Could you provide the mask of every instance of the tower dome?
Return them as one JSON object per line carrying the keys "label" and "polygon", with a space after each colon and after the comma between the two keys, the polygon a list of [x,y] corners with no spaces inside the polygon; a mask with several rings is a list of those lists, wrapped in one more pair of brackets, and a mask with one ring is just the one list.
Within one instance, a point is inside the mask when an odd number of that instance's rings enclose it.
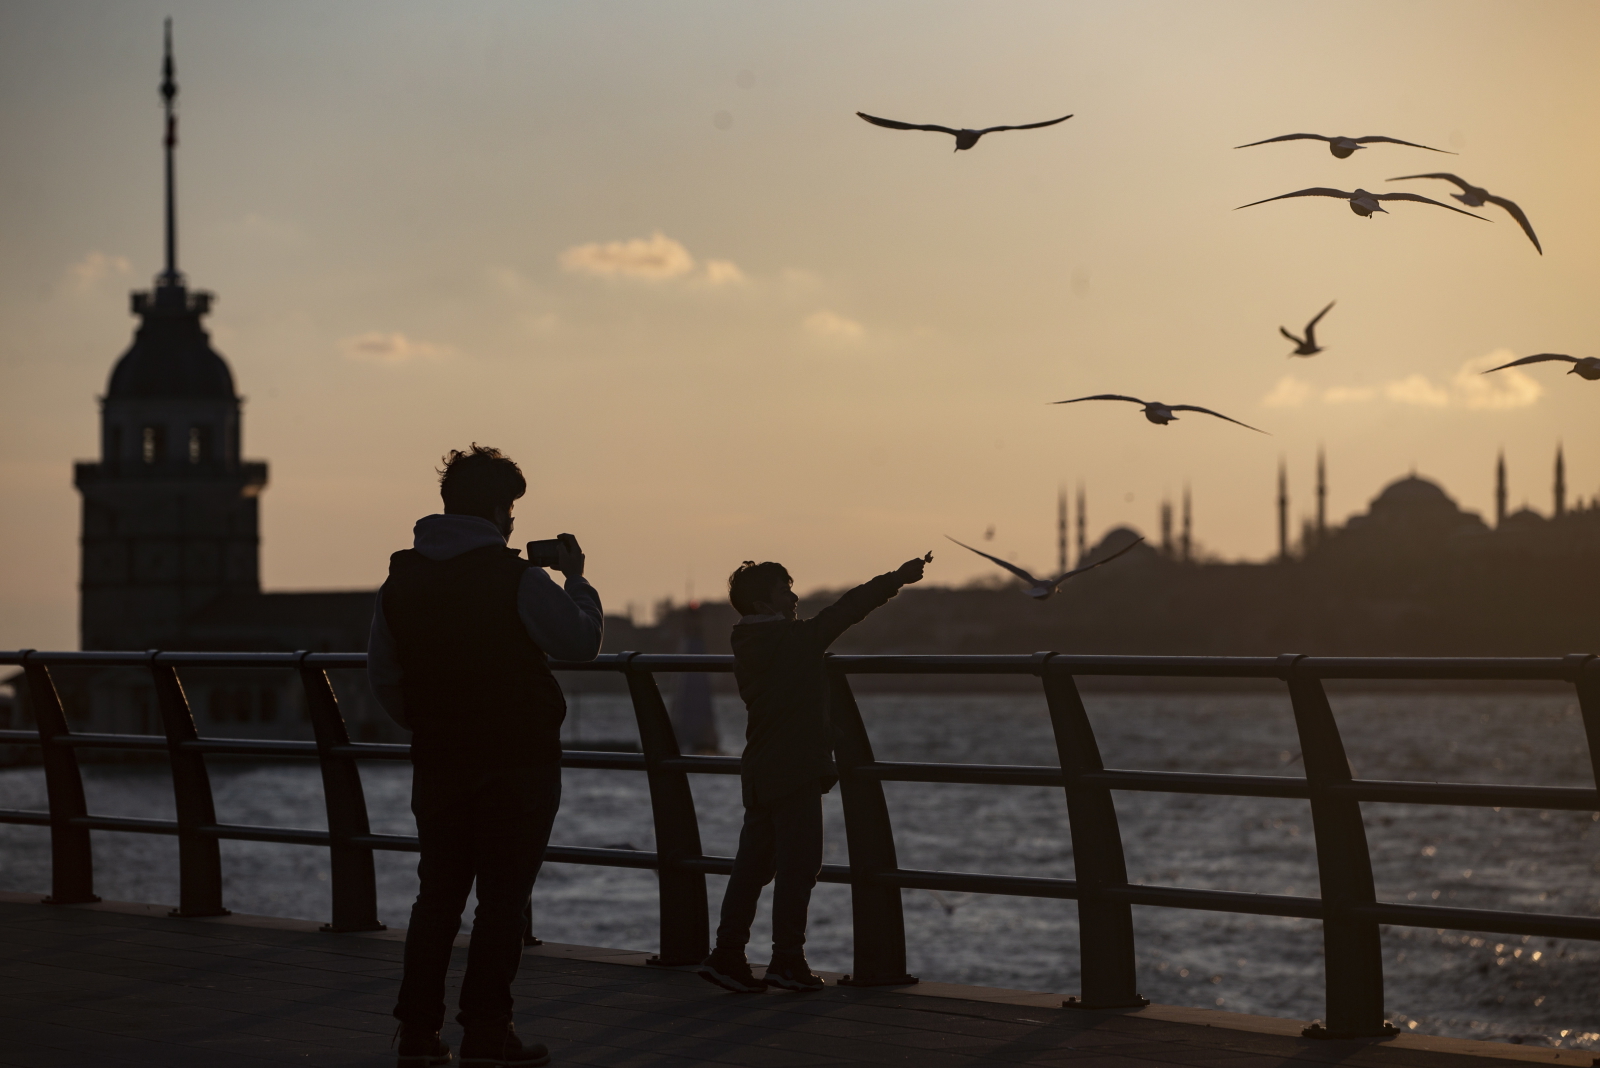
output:
{"label": "tower dome", "polygon": [[233,376],[225,361],[212,347],[199,319],[209,311],[211,294],[203,292],[188,293],[181,285],[161,285],[152,293],[133,293],[132,310],[143,319],[132,344],[111,371],[106,400],[167,398],[235,400]]}

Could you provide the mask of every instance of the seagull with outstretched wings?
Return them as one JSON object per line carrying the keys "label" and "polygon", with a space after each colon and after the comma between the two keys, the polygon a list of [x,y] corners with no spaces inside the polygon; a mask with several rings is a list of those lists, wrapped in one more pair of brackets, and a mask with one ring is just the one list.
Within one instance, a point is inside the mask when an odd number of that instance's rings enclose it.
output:
{"label": "seagull with outstretched wings", "polygon": [[1417,194],[1403,193],[1389,193],[1375,194],[1360,188],[1352,192],[1325,187],[1314,187],[1242,205],[1236,210],[1281,199],[1312,196],[1336,198],[1346,200],[1351,210],[1359,216],[1370,217],[1376,212],[1388,213],[1380,202],[1389,201],[1409,201],[1435,205],[1484,221],[1491,221],[1479,216]]}
{"label": "seagull with outstretched wings", "polygon": [[1318,322],[1333,307],[1336,302],[1331,302],[1306,325],[1304,338],[1298,337],[1290,332],[1284,327],[1280,326],[1280,333],[1289,340],[1296,343],[1296,349],[1288,355],[1291,357],[1298,356],[1308,357],[1322,352],[1323,348],[1318,346],[1315,339],[1315,329]]}
{"label": "seagull with outstretched wings", "polygon": [[1170,405],[1155,401],[1145,401],[1132,396],[1103,394],[1052,402],[1056,404],[1063,404],[1094,400],[1112,400],[1132,402],[1142,406],[1144,416],[1152,423],[1163,426],[1178,419],[1173,413],[1177,411],[1194,411],[1213,416],[1261,433],[1268,433],[1209,409],[1197,406],[1180,404]]}
{"label": "seagull with outstretched wings", "polygon": [[1486,203],[1492,203],[1507,211],[1519,224],[1542,256],[1542,247],[1525,213],[1515,202],[1489,193],[1485,188],[1474,186],[1454,174],[1441,172],[1405,176],[1387,179],[1391,181],[1417,179],[1440,179],[1455,183],[1463,192],[1448,194],[1468,207],[1480,207]]}
{"label": "seagull with outstretched wings", "polygon": [[1067,571],[1052,579],[1038,579],[1025,570],[1002,559],[974,548],[947,535],[947,539],[993,562],[1029,584],[1029,588],[1024,591],[1026,595],[1037,600],[1044,600],[1056,593],[1062,583],[1075,576],[1103,565],[1119,557],[1145,540],[1141,537],[1104,559]]}
{"label": "seagull with outstretched wings", "polygon": [[1238,148],[1251,147],[1263,144],[1303,139],[1320,140],[1328,143],[1331,154],[1338,158],[1348,158],[1356,151],[1364,149],[1368,143],[1389,143],[1449,154],[1456,153],[1390,137],[1376,135],[1360,137],[1330,136],[1307,133],[1296,133],[1271,138],[1234,147]]}
{"label": "seagull with outstretched wings", "polygon": [[935,124],[914,124],[872,116],[858,111],[858,116],[869,123],[889,129],[940,132],[952,135],[956,140],[955,151],[971,149],[984,134],[1005,131],[1035,129],[1054,125],[1072,118],[1071,114],[1053,120],[1023,125],[1005,125],[979,129],[957,129]]}
{"label": "seagull with outstretched wings", "polygon": [[1521,358],[1488,370],[1482,373],[1486,374],[1512,367],[1542,362],[1555,362],[1562,361],[1574,364],[1567,373],[1577,374],[1583,379],[1591,381],[1600,381],[1600,358],[1594,357],[1578,358],[1562,354],[1544,353]]}

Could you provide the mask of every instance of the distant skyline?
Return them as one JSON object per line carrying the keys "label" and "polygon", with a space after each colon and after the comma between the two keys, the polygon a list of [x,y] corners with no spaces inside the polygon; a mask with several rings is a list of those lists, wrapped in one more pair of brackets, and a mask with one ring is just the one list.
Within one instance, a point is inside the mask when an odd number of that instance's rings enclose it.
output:
{"label": "distant skyline", "polygon": [[[1327,450],[1329,521],[1361,511],[1385,484],[1414,470],[1491,519],[1496,454],[1506,452],[1510,507],[1551,511],[1553,454],[1564,444],[1569,502],[1600,494],[1600,388],[1551,365],[1476,373],[1535,351],[1600,356],[1592,309],[1600,286],[1600,64],[1600,7],[1581,3],[1352,3],[1329,9],[1256,3],[657,5],[92,3],[67,1],[0,8],[0,233],[0,646],[75,647],[78,513],[71,461],[95,457],[96,400],[135,326],[126,298],[161,269],[160,24],[173,16],[179,86],[179,264],[191,286],[218,294],[209,329],[245,396],[244,453],[273,463],[262,501],[263,577],[267,589],[374,588],[417,517],[439,508],[432,472],[443,450],[475,440],[503,447],[529,474],[518,538],[579,534],[609,611],[721,594],[726,573],[746,557],[784,560],[804,590],[858,581],[933,547],[930,582],[958,585],[993,568],[942,541],[946,533],[1042,572],[1055,561],[1057,487],[1086,487],[1090,541],[1119,523],[1158,537],[1160,507],[1191,487],[1195,541],[1224,559],[1269,559],[1277,550],[1276,469],[1288,466],[1291,529],[1313,513],[1316,450]],[[1539,232],[1543,257],[1502,211],[1492,226],[1418,206],[1367,221],[1331,199],[1234,206],[1312,185],[1448,194],[1386,177],[1446,169],[1518,202]],[[1157,428],[1124,404],[1050,406],[1049,402],[1103,391],[1204,404],[1272,433],[1269,438],[1196,414]],[[954,154],[948,138],[877,129],[854,112],[974,127],[1076,116]],[[1459,152],[1453,157],[1381,143],[1338,161],[1318,141],[1230,147],[1294,131],[1388,135]],[[1292,361],[1283,336],[1336,299],[1316,333],[1321,354]]]}

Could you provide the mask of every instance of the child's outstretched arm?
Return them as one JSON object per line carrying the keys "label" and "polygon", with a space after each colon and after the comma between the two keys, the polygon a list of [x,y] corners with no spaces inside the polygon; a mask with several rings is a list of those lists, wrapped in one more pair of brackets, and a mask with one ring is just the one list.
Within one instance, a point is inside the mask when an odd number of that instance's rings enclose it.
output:
{"label": "child's outstretched arm", "polygon": [[915,558],[903,564],[896,570],[876,577],[848,591],[833,604],[821,610],[814,619],[822,646],[826,648],[845,631],[896,595],[902,586],[920,581],[924,576],[925,558]]}

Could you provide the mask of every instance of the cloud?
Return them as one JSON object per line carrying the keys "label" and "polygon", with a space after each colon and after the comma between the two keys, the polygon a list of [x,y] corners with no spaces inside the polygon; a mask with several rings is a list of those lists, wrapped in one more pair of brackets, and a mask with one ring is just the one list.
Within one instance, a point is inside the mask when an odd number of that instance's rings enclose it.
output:
{"label": "cloud", "polygon": [[414,362],[440,361],[455,355],[455,350],[450,347],[412,339],[400,332],[371,331],[341,340],[340,346],[346,358],[362,362],[393,366]]}
{"label": "cloud", "polygon": [[745,282],[747,278],[737,265],[727,260],[708,260],[698,273],[696,260],[683,244],[657,231],[648,238],[635,238],[623,241],[596,242],[572,246],[559,255],[560,266],[568,272],[604,278],[633,278],[659,282],[692,277],[714,287]]}
{"label": "cloud", "polygon": [[1331,387],[1324,391],[1322,398],[1324,403],[1333,404],[1358,403],[1364,402],[1373,398],[1375,391],[1369,387]]}
{"label": "cloud", "polygon": [[1451,380],[1462,405],[1470,409],[1505,409],[1525,407],[1536,403],[1544,391],[1541,384],[1518,368],[1510,368],[1487,376],[1483,372],[1511,361],[1517,356],[1509,349],[1500,349],[1483,356],[1466,361]]}
{"label": "cloud", "polygon": [[131,264],[127,258],[119,255],[112,255],[97,251],[92,251],[68,268],[67,276],[73,286],[81,290],[86,290],[109,278],[125,276],[131,274]]}
{"label": "cloud", "polygon": [[1451,398],[1447,391],[1434,385],[1422,374],[1413,374],[1405,378],[1389,382],[1383,388],[1384,396],[1393,402],[1426,407],[1443,407],[1449,405]]}
{"label": "cloud", "polygon": [[802,326],[806,333],[817,339],[833,343],[853,343],[861,340],[865,334],[865,329],[862,324],[826,309],[821,309],[804,318]]}
{"label": "cloud", "polygon": [[1261,401],[1263,405],[1270,407],[1299,407],[1308,399],[1312,390],[1311,385],[1291,375],[1284,375]]}

